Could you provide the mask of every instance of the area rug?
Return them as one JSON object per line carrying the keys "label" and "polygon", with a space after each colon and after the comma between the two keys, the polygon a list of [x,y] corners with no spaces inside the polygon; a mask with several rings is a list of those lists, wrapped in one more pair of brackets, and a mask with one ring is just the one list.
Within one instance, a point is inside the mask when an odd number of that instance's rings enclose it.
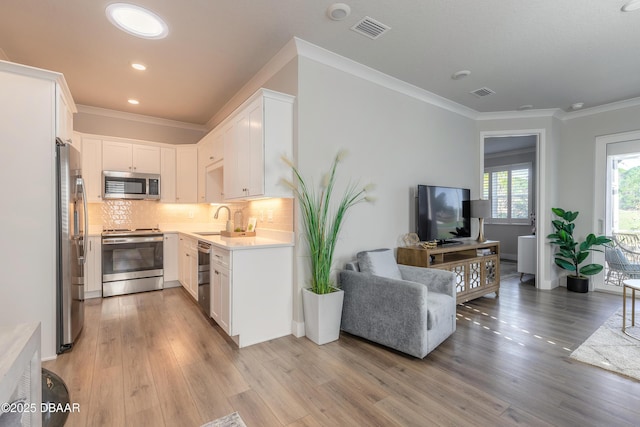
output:
{"label": "area rug", "polygon": [[246,426],[237,411],[233,413],[228,415],[205,424],[200,427],[246,427]]}
{"label": "area rug", "polygon": [[[621,332],[622,322],[622,307],[616,312],[610,318],[570,355],[570,358],[636,379],[640,381],[640,340],[628,336]],[[640,338],[640,312],[636,317],[636,326],[631,328],[631,312],[627,310],[627,332]]]}

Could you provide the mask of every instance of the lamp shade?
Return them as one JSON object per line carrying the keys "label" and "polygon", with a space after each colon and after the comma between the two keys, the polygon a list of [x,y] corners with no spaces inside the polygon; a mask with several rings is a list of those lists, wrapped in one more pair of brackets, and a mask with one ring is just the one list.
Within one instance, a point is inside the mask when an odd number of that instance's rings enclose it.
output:
{"label": "lamp shade", "polygon": [[489,200],[479,199],[481,200],[470,200],[470,216],[473,218],[486,218],[490,217],[491,210],[490,209],[490,204]]}

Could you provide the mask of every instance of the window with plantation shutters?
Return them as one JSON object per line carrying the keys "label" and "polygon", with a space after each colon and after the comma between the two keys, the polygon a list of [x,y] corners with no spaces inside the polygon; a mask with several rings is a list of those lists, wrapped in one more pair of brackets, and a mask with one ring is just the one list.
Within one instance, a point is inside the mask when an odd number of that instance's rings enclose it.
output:
{"label": "window with plantation shutters", "polygon": [[531,163],[525,163],[523,164],[506,165],[496,167],[486,168],[483,178],[483,198],[490,200],[491,210],[491,218],[487,218],[487,222],[494,223],[501,223],[526,224],[529,220],[531,193]]}

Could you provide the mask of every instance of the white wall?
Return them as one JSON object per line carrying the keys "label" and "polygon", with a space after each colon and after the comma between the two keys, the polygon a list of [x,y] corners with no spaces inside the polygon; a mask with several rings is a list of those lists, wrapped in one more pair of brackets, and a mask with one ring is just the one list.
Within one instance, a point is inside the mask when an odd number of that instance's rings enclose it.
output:
{"label": "white wall", "polygon": [[[410,189],[421,183],[472,188],[472,196],[477,196],[480,154],[475,122],[472,120],[304,57],[299,57],[298,126],[297,159],[299,168],[304,176],[318,184],[338,151],[345,149],[350,153],[338,170],[340,186],[336,194],[342,194],[341,190],[349,180],[375,184],[377,201],[373,204],[358,204],[348,213],[335,255],[335,269],[341,269],[346,261],[352,260],[358,251],[383,247],[396,248],[402,235],[414,230],[410,229]],[[308,287],[308,258],[298,230],[297,263],[296,281],[299,288]],[[295,299],[294,320],[302,321],[300,296]]]}
{"label": "white wall", "polygon": [[2,108],[0,115],[0,139],[3,151],[0,163],[0,198],[2,205],[0,212],[0,234],[2,238],[0,245],[0,325],[13,325],[21,323],[39,321],[41,325],[41,357],[46,359],[55,357],[56,333],[55,310],[56,264],[55,171],[54,164],[55,142],[54,130],[55,126],[55,76],[50,80],[36,78],[0,71],[0,97]]}
{"label": "white wall", "polygon": [[[640,107],[630,107],[566,120],[562,128],[561,141],[558,154],[561,163],[558,172],[558,198],[560,207],[574,211],[579,211],[580,215],[576,221],[576,237],[581,239],[589,233],[600,233],[598,219],[604,219],[603,212],[596,211],[596,192],[601,192],[604,187],[603,182],[596,183],[594,176],[596,145],[596,137],[601,136],[640,130]],[[602,283],[603,279],[603,272],[591,280]],[[595,254],[596,262],[603,263],[605,259],[599,254]],[[599,194],[602,200],[605,195]]]}

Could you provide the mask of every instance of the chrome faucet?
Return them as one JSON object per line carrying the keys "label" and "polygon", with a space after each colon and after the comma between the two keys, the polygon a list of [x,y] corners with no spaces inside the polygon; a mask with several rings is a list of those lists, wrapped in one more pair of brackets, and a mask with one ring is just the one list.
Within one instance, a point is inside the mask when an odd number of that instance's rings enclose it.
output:
{"label": "chrome faucet", "polygon": [[226,206],[219,206],[214,215],[214,219],[218,219],[219,211],[224,208],[225,209],[227,210],[228,214],[228,220],[231,220],[230,214],[231,216],[230,209]]}

